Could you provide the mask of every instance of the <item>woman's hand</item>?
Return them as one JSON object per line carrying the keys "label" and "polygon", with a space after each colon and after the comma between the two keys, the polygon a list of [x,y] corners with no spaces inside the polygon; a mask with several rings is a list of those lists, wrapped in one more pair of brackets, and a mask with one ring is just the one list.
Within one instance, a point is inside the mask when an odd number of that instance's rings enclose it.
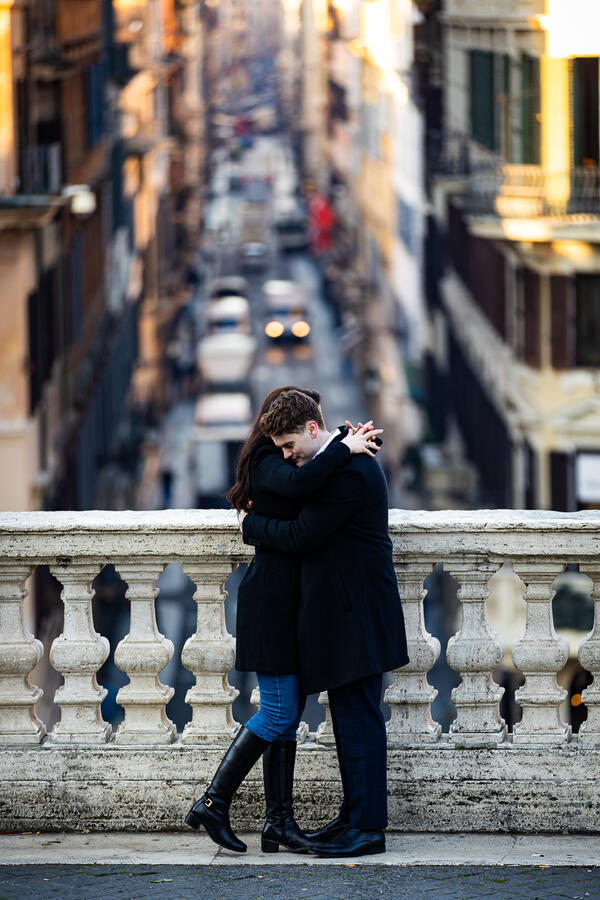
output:
{"label": "woman's hand", "polygon": [[346,422],[346,424],[349,428],[349,433],[341,442],[347,445],[352,453],[365,453],[372,457],[376,456],[373,450],[377,451],[377,446],[375,442],[375,437],[383,432],[383,429],[374,429],[372,419],[370,421],[354,429],[350,423]]}

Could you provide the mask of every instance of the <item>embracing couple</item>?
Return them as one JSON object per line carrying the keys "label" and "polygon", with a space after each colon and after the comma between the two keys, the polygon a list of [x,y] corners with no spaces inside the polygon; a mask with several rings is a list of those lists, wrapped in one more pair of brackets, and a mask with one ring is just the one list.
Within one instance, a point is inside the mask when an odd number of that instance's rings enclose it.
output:
{"label": "embracing couple", "polygon": [[[373,457],[379,432],[371,424],[326,431],[318,391],[288,386],[269,393],[240,454],[236,481],[227,498],[239,510],[244,541],[256,547],[255,557],[238,589],[236,669],[257,672],[261,709],[239,730],[206,791],[187,814],[186,823],[195,829],[202,825],[215,842],[230,850],[245,851],[247,846],[234,835],[228,817],[233,794],[262,755],[267,819],[262,834],[262,851],[276,853],[280,846],[295,852],[313,852],[323,857],[350,857],[384,852],[387,820],[386,758],[386,729],[381,710],[382,674],[408,663],[405,629],[388,534],[388,498],[385,477]],[[317,831],[304,833],[294,820],[292,797],[297,730],[307,694],[327,690],[343,788],[343,802],[337,818]]]}

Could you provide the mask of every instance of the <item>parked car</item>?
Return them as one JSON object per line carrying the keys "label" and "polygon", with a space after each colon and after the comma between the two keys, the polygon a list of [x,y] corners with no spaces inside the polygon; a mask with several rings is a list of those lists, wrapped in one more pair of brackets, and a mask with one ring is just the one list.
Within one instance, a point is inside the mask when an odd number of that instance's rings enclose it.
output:
{"label": "parked car", "polygon": [[273,279],[264,283],[263,289],[268,320],[265,326],[265,333],[271,340],[278,341],[292,340],[299,341],[307,339],[311,330],[307,314],[306,293],[304,285],[293,281]]}

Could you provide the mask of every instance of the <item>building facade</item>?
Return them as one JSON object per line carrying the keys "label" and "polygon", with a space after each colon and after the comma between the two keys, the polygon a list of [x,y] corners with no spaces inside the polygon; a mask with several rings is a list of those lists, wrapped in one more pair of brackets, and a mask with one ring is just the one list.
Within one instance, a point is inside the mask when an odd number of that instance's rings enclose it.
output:
{"label": "building facade", "polygon": [[[179,122],[189,118],[189,142],[200,143],[194,125],[202,116],[201,80],[191,85],[182,77],[187,60],[179,55],[179,26],[173,3],[90,0],[37,0],[32,5],[18,4],[2,9],[2,105],[0,155],[0,260],[2,343],[0,418],[0,506],[5,509],[88,508],[102,502],[97,489],[103,467],[120,458],[125,442],[118,426],[135,377],[134,399],[156,402],[160,387],[160,338],[156,324],[156,305],[172,288],[168,272],[188,261],[195,235],[177,231],[176,213],[184,219],[189,201],[188,230],[199,217],[201,163],[196,150],[191,171],[180,173],[182,152],[177,145]],[[197,65],[201,28],[197,5],[181,14],[197,21],[188,67]],[[188,107],[196,102],[196,116],[187,117]]]}
{"label": "building facade", "polygon": [[430,317],[429,390],[432,419],[441,433],[451,417],[457,422],[480,476],[483,503],[501,507],[577,509],[600,503],[600,247],[599,21],[597,7],[582,0],[576,12],[560,1],[504,0],[483,5],[469,0],[449,0],[444,15],[443,125],[437,153],[430,158],[430,199],[433,212],[428,224],[427,258]]}

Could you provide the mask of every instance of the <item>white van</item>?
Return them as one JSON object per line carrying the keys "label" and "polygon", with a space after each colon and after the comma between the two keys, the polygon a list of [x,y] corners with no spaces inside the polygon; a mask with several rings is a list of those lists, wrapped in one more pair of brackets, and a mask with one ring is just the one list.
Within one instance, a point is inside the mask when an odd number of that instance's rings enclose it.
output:
{"label": "white van", "polygon": [[256,339],[250,335],[230,332],[207,336],[199,342],[197,350],[197,364],[202,377],[206,383],[215,385],[230,386],[245,382],[251,367],[256,348]]}
{"label": "white van", "polygon": [[243,296],[226,296],[210,302],[206,311],[206,321],[209,334],[221,334],[228,333],[251,334],[249,303]]}

